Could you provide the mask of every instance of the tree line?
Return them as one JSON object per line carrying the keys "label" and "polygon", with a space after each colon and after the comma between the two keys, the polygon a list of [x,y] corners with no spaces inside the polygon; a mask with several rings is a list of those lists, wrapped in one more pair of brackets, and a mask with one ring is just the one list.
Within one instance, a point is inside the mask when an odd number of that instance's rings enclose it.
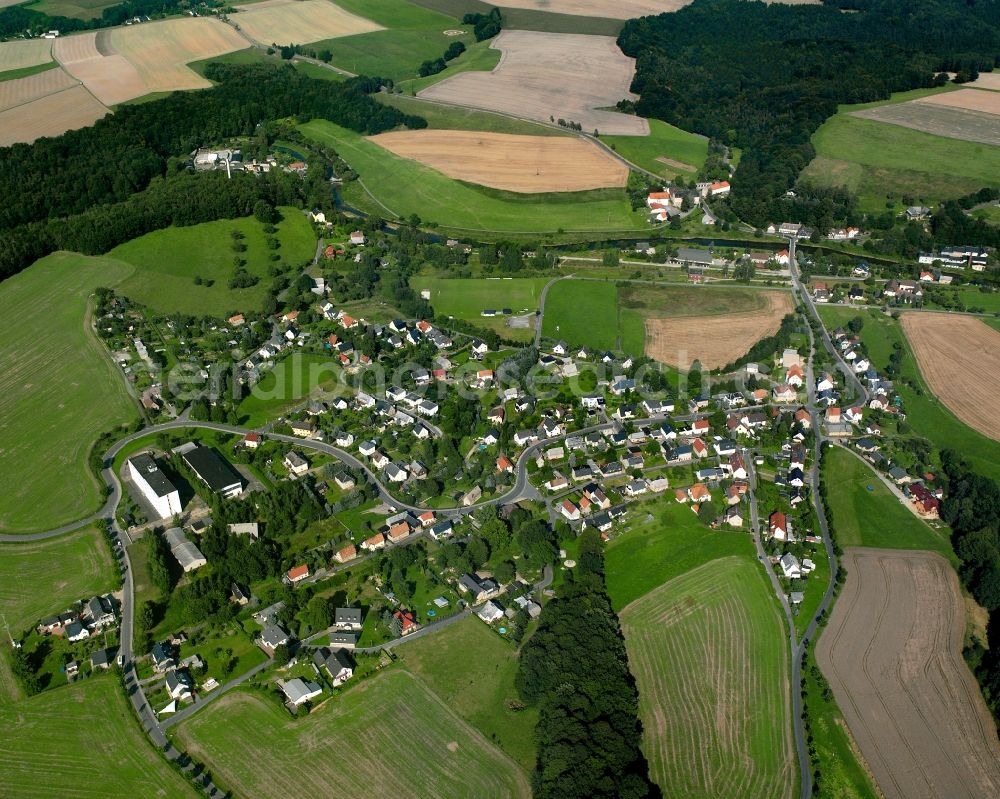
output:
{"label": "tree line", "polygon": [[[86,20],[57,15],[52,15],[21,5],[11,6],[0,10],[0,39],[22,35],[37,36],[48,30],[58,30],[62,34],[123,25],[127,20],[141,16],[160,16],[179,13],[182,9],[192,5],[186,0],[126,0],[118,4],[104,9],[99,16]],[[209,8],[221,8],[224,4],[215,0],[207,0],[199,4]]]}
{"label": "tree line", "polygon": [[640,94],[635,110],[744,149],[734,177],[730,205],[739,216],[758,226],[789,217],[818,227],[847,217],[854,207],[846,193],[798,186],[793,196],[787,194],[815,153],[809,138],[842,104],[883,100],[893,92],[929,86],[945,81],[944,70],[993,69],[1000,52],[1000,0],[985,0],[971,5],[963,0],[931,0],[902,4],[894,0],[836,0],[841,6],[848,3],[853,13],[845,14],[833,3],[823,6],[768,5],[737,0],[700,0],[674,13],[628,21],[618,39],[623,52],[638,59],[632,90]]}

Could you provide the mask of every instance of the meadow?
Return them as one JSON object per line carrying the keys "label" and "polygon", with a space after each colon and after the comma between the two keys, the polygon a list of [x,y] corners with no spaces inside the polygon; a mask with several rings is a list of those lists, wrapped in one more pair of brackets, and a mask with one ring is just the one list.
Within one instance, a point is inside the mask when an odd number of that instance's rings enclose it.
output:
{"label": "meadow", "polygon": [[45,616],[65,610],[72,602],[115,589],[118,582],[118,576],[102,532],[95,528],[88,528],[48,541],[0,544],[0,613],[15,635]]}
{"label": "meadow", "polygon": [[600,350],[619,350],[617,288],[610,282],[570,280],[558,280],[547,293],[543,319],[543,335],[550,338],[565,340],[572,346],[586,346]]}
{"label": "meadow", "polygon": [[877,311],[829,307],[820,309],[821,318],[828,327],[844,325],[854,316],[862,316],[865,325],[859,334],[877,369],[885,370],[894,344],[899,343],[906,351],[901,372],[902,376],[916,385],[915,389],[901,381],[896,381],[896,389],[903,400],[907,423],[916,434],[926,438],[940,449],[956,449],[977,473],[1000,481],[1000,444],[963,423],[931,393],[924,380],[899,322]]}
{"label": "meadow", "polygon": [[[534,768],[535,750],[533,735],[537,717],[537,708],[512,710],[507,703],[518,698],[514,685],[518,664],[517,652],[514,647],[479,620],[469,617],[435,634],[409,643],[395,650],[405,668],[414,674],[455,712],[508,754],[528,772]],[[469,652],[475,652],[475,657],[467,657]]]}
{"label": "meadow", "polygon": [[46,14],[50,16],[62,16],[84,20],[99,18],[104,10],[119,4],[114,0],[39,0],[28,5],[30,10]]}
{"label": "meadow", "polygon": [[[262,224],[252,217],[230,220],[221,220],[182,227],[175,226],[155,231],[120,245],[110,252],[110,256],[138,267],[119,287],[119,292],[159,313],[183,312],[194,315],[207,315],[225,318],[236,311],[260,310],[269,282],[268,271],[271,253],[277,253],[282,261],[296,268],[310,261],[315,252],[316,240],[311,224],[299,209],[282,207],[283,220],[277,224],[280,248],[272,251],[267,247]],[[228,282],[233,273],[233,240],[231,234],[234,229],[242,234],[246,251],[239,254],[246,262],[246,272],[261,278],[255,286],[241,289],[229,289]],[[195,285],[195,276],[202,279],[202,285]]]}
{"label": "meadow", "polygon": [[[117,680],[111,676],[99,676],[18,701],[6,702],[0,696],[0,726],[4,731],[0,744],[0,794],[8,799],[59,796],[83,799],[135,796],[169,799],[198,796],[196,792],[151,745],[140,728]],[[0,672],[9,673],[0,655]]]}
{"label": "meadow", "polygon": [[277,363],[261,380],[240,403],[237,409],[241,424],[251,427],[257,427],[277,417],[289,408],[298,404],[313,393],[330,391],[336,388],[343,373],[338,363],[331,357],[315,354],[292,353]]}
{"label": "meadow", "polygon": [[650,132],[648,136],[616,136],[600,135],[600,140],[628,160],[640,167],[670,180],[676,179],[691,180],[704,165],[707,157],[708,141],[705,137],[688,132],[659,120],[649,119]]}
{"label": "meadow", "polygon": [[470,71],[491,71],[499,64],[501,57],[500,51],[490,48],[490,40],[469,43],[465,52],[452,61],[447,62],[447,67],[441,72],[424,77],[401,81],[398,86],[411,96],[434,84],[460,73]]}
{"label": "meadow", "polygon": [[991,205],[975,209],[970,213],[974,218],[981,219],[994,226],[1000,226],[1000,205]]}
{"label": "meadow", "polygon": [[367,209],[384,216],[406,218],[416,213],[424,222],[438,223],[445,230],[465,231],[542,233],[554,231],[628,231],[649,229],[645,214],[632,212],[623,189],[603,189],[590,192],[527,195],[488,189],[451,179],[416,162],[395,156],[362,136],[323,120],[314,120],[299,127],[308,138],[333,148],[359,173],[361,180],[344,186],[345,196],[351,204],[369,203]]}
{"label": "meadow", "polygon": [[114,286],[132,274],[132,266],[110,258],[92,258],[70,253],[54,253],[0,284],[0,307],[18,310],[0,317],[0,361],[5,365],[0,378],[0,482],[5,487],[0,500],[0,529],[10,533],[39,531],[70,522],[95,511],[101,500],[101,488],[86,464],[92,444],[102,433],[138,416],[123,379],[89,326],[88,298],[97,286]]}
{"label": "meadow", "polygon": [[841,548],[856,546],[901,549],[921,549],[939,552],[946,557],[954,559],[946,528],[936,530],[913,514],[881,481],[867,464],[850,452],[840,447],[828,448],[823,456],[822,473],[827,489],[827,501],[832,511],[834,534]]}
{"label": "meadow", "polygon": [[292,720],[284,709],[245,690],[225,696],[181,724],[176,733],[190,754],[213,764],[213,772],[238,795],[266,798],[287,796],[290,783],[303,795],[327,795],[332,784],[346,796],[372,795],[419,799],[430,796],[469,797],[499,796],[526,797],[530,794],[527,778],[517,765],[459,717],[412,674],[394,669],[366,680],[312,711],[307,718]]}
{"label": "meadow", "polygon": [[642,748],[650,764],[650,774],[669,797],[792,797],[796,786],[796,770],[790,727],[789,668],[783,620],[767,579],[756,559],[749,555],[715,559],[668,581],[625,608],[620,614],[631,666],[639,689],[639,714],[643,724]]}

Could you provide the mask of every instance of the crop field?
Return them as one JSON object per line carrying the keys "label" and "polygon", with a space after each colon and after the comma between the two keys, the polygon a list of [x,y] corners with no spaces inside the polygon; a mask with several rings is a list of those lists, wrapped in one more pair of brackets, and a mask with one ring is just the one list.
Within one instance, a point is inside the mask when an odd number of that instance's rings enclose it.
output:
{"label": "crop field", "polygon": [[947,561],[934,553],[855,549],[845,550],[846,585],[816,649],[817,661],[830,683],[850,729],[886,798],[932,797],[977,799],[1000,792],[1000,747],[994,722],[983,702],[981,693],[961,654],[964,627],[964,605],[956,574]]}
{"label": "crop field", "polygon": [[82,86],[78,85],[43,97],[24,105],[20,105],[0,112],[0,148],[19,142],[29,143],[46,136],[57,136],[67,131],[89,126],[111,112]]}
{"label": "crop field", "polygon": [[[138,267],[119,287],[121,293],[157,311],[165,313],[179,311],[227,318],[232,312],[259,309],[265,295],[270,255],[275,252],[287,263],[297,267],[311,260],[316,246],[315,235],[307,219],[300,210],[290,207],[281,207],[283,220],[276,225],[280,248],[275,251],[268,249],[261,224],[252,217],[233,220],[221,220],[181,227],[172,227],[152,232],[118,246],[109,255]],[[243,233],[242,243],[248,248],[239,255],[246,260],[246,271],[262,279],[256,286],[240,289],[230,289],[227,283],[233,272],[232,230]],[[196,275],[202,277],[203,285],[194,285]],[[189,258],[192,252],[198,252],[198,259]],[[207,286],[205,281],[215,281]]]}
{"label": "crop field", "polygon": [[500,63],[493,72],[465,72],[430,86],[419,93],[420,97],[545,121],[563,119],[581,124],[586,132],[598,131],[606,134],[644,136],[649,134],[649,126],[645,119],[600,109],[614,106],[622,98],[635,97],[629,90],[634,71],[634,61],[620,51],[614,38],[576,34],[552,34],[530,31],[504,30],[490,45],[504,53]]}
{"label": "crop field", "polygon": [[[470,617],[443,630],[431,637],[415,640],[395,650],[405,668],[414,674],[456,713],[505,751],[529,773],[534,766],[535,750],[533,736],[538,714],[534,708],[514,711],[507,707],[507,701],[518,698],[513,682],[519,665],[515,647],[477,619]],[[476,652],[476,658],[466,658],[467,652]]]}
{"label": "crop field", "polygon": [[379,93],[373,96],[376,101],[397,108],[405,113],[422,117],[428,122],[428,129],[484,131],[535,136],[568,137],[573,135],[567,131],[525,120],[517,119],[486,111],[436,103],[400,94]]}
{"label": "crop field", "polygon": [[855,546],[933,550],[952,558],[947,532],[934,529],[908,509],[882,482],[869,466],[851,452],[838,446],[825,451],[823,462],[823,478],[828,490],[827,501],[833,514],[834,534],[839,544],[844,547]]}
{"label": "crop field", "polygon": [[360,185],[348,184],[344,190],[351,205],[362,203],[383,216],[404,218],[416,213],[424,222],[436,222],[444,228],[457,231],[519,232],[524,233],[585,230],[620,231],[647,230],[646,214],[633,212],[622,189],[604,189],[593,192],[531,195],[509,193],[462,183],[413,161],[395,156],[358,134],[323,120],[314,120],[299,127],[306,136],[335,149],[361,176]]}
{"label": "crop field", "polygon": [[14,40],[0,43],[0,73],[44,64],[52,61],[52,40],[38,39],[31,39],[27,40]]}
{"label": "crop field", "polygon": [[[886,105],[854,112],[852,116],[892,124],[949,138],[996,145],[1000,145],[999,122],[996,115],[998,111],[987,112],[964,99],[959,98],[964,92],[959,91],[929,96],[907,103]],[[973,95],[1000,98],[1000,93],[968,90]]]}
{"label": "crop field", "polygon": [[311,713],[306,719],[291,720],[285,711],[247,692],[229,694],[181,724],[177,732],[188,753],[212,763],[213,772],[238,795],[266,798],[287,796],[290,783],[303,795],[325,795],[334,784],[344,796],[368,795],[420,799],[431,796],[466,797],[529,797],[528,778],[517,765],[459,717],[415,677],[404,671],[394,670],[364,681]]}
{"label": "crop field", "polygon": [[587,16],[625,20],[645,16],[676,11],[690,4],[693,0],[623,0],[619,3],[614,0],[503,0],[503,6],[520,9],[528,9],[575,16]]}
{"label": "crop field", "polygon": [[1000,333],[971,316],[938,313],[912,312],[902,314],[902,325],[924,377],[933,393],[963,422],[994,440],[1000,440],[1000,370]]}
{"label": "crop field", "polygon": [[600,139],[629,161],[668,180],[679,177],[688,180],[692,179],[704,164],[707,157],[708,139],[702,136],[688,132],[659,120],[649,119],[650,132],[648,136],[617,136],[601,135]]}
{"label": "crop field", "polygon": [[965,88],[956,91],[928,96],[915,101],[915,103],[936,105],[986,113],[993,115],[1000,115],[1000,93],[969,88]]}
{"label": "crop field", "polygon": [[5,487],[0,497],[0,529],[13,533],[43,530],[81,518],[97,508],[101,494],[96,480],[86,464],[91,445],[101,433],[137,416],[121,375],[114,368],[104,348],[91,331],[87,314],[88,297],[96,286],[113,286],[131,273],[131,266],[109,258],[90,258],[70,253],[55,253],[0,284],[0,307],[19,311],[0,316],[0,361],[6,366],[0,375],[0,483]]}
{"label": "crop field", "polygon": [[[114,0],[39,0],[30,5],[30,10],[45,13],[51,16],[64,16],[84,20],[94,19],[100,17],[105,9],[118,5]],[[6,3],[0,0],[0,7]],[[15,3],[21,0],[14,0]]]}
{"label": "crop field", "polygon": [[667,582],[626,607],[620,615],[631,667],[639,689],[639,713],[643,726],[642,748],[649,761],[651,776],[669,797],[793,797],[796,772],[790,725],[789,668],[783,621],[762,568],[750,557],[731,556],[709,562]]}
{"label": "crop field", "polygon": [[508,191],[527,193],[552,192],[572,192],[626,185],[629,172],[627,167],[592,143],[576,137],[531,136],[452,130],[418,130],[389,132],[370,137],[371,141],[401,157],[418,161],[452,178]]}
{"label": "crop field", "polygon": [[78,81],[74,79],[61,69],[55,68],[42,71],[27,77],[0,82],[0,112],[31,102],[40,98],[78,85]]}
{"label": "crop field", "polygon": [[59,538],[44,541],[13,544],[0,544],[0,611],[14,635],[44,616],[64,610],[71,602],[111,590],[116,586],[117,575],[107,545],[102,539],[103,534],[95,528],[88,528]]}
{"label": "crop field", "polygon": [[981,73],[977,79],[965,85],[969,87],[996,91],[1000,91],[1000,71],[995,70],[987,74],[986,72]]}
{"label": "crop field", "polygon": [[243,6],[236,6],[239,11],[232,19],[244,33],[261,43],[283,45],[304,43],[383,30],[383,27],[365,18],[351,13],[327,0],[270,0],[266,2]]}

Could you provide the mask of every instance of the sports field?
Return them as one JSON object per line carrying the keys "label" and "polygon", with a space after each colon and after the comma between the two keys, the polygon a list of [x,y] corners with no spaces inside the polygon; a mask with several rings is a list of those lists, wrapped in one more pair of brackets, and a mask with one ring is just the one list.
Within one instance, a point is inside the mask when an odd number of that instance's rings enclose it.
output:
{"label": "sports field", "polygon": [[[189,314],[227,317],[233,312],[260,309],[269,281],[270,254],[276,252],[284,262],[297,267],[309,262],[315,253],[316,239],[310,223],[298,208],[281,207],[283,220],[276,225],[280,248],[272,251],[266,246],[262,223],[251,217],[233,220],[221,220],[155,231],[116,247],[109,255],[138,267],[119,287],[122,294],[159,312],[182,311]],[[228,282],[233,273],[232,230],[240,231],[247,249],[238,255],[246,260],[246,271],[261,278],[257,285],[241,289],[229,289]],[[203,279],[202,285],[194,285],[196,275]],[[198,253],[198,258],[191,258],[190,253]],[[204,283],[210,280],[215,282],[209,286]]]}
{"label": "sports field", "polygon": [[232,19],[241,31],[262,44],[302,44],[315,41],[367,33],[384,29],[380,25],[344,10],[338,5],[326,0],[266,0],[265,2],[242,6],[236,6],[239,11]]}
{"label": "sports field", "polygon": [[[395,650],[404,667],[414,674],[455,712],[517,761],[527,773],[534,767],[535,751],[533,736],[537,715],[537,708],[509,709],[507,702],[518,698],[513,682],[519,665],[515,647],[477,619],[469,617],[431,636],[413,641]],[[474,659],[466,656],[468,652],[476,652]]]}
{"label": "sports field", "polygon": [[360,175],[361,183],[345,185],[344,191],[349,203],[388,217],[408,217],[415,213],[425,222],[433,222],[454,231],[539,232],[592,230],[609,231],[648,230],[645,214],[633,212],[622,189],[607,189],[584,193],[523,195],[472,186],[449,178],[436,171],[410,160],[395,156],[358,134],[323,120],[314,120],[299,127],[306,136],[334,148]]}
{"label": "sports field", "polygon": [[370,137],[371,141],[401,157],[417,161],[454,179],[518,193],[573,192],[610,187],[625,187],[629,172],[626,166],[591,142],[575,137],[532,136],[452,130],[391,131]]}
{"label": "sports field", "polygon": [[102,532],[94,528],[86,529],[47,541],[13,544],[0,544],[0,612],[15,635],[44,616],[64,610],[71,602],[115,589],[117,581],[116,571]]}
{"label": "sports field", "polygon": [[847,549],[843,558],[848,580],[816,650],[817,661],[828,679],[849,726],[887,799],[907,799],[918,796],[945,799],[976,799],[1000,792],[1000,747],[995,724],[983,702],[980,690],[961,654],[964,631],[964,605],[957,576],[946,560],[932,553],[888,550]]}
{"label": "sports field", "polygon": [[504,53],[500,62],[493,72],[465,72],[430,86],[419,93],[421,97],[471,107],[479,108],[547,122],[561,119],[579,123],[588,134],[595,130],[609,134],[645,136],[650,132],[645,119],[602,109],[611,108],[623,98],[636,98],[629,91],[636,63],[621,52],[614,38],[576,34],[552,34],[533,31],[504,30],[493,40],[492,47]]}
{"label": "sports field", "polygon": [[783,620],[763,571],[753,557],[732,556],[711,561],[667,582],[623,609],[620,615],[630,662],[639,689],[639,713],[643,726],[642,748],[650,763],[650,774],[669,797],[792,797],[797,785],[794,751],[791,735],[789,667]]}
{"label": "sports field", "polygon": [[267,799],[287,796],[289,784],[303,795],[325,795],[333,784],[345,796],[388,796],[418,799],[435,796],[476,799],[487,796],[529,797],[529,782],[521,769],[412,675],[402,670],[391,670],[360,683],[345,694],[325,704],[304,719],[292,720],[285,711],[247,692],[236,692],[220,699],[180,725],[177,734],[189,753],[212,764],[213,772],[238,795]]}
{"label": "sports field", "polygon": [[100,503],[100,486],[86,464],[91,445],[101,433],[137,416],[121,375],[115,370],[103,346],[91,331],[87,308],[89,296],[97,286],[114,286],[132,273],[131,266],[110,258],[91,258],[70,253],[55,253],[0,284],[0,307],[13,310],[0,316],[0,402],[0,485],[0,529],[15,533],[45,530],[77,519],[95,511]]}
{"label": "sports field", "polygon": [[[106,799],[110,797],[145,797],[165,799],[198,796],[196,792],[151,745],[139,726],[118,681],[113,676],[100,676],[18,701],[5,702],[0,695],[0,726],[5,732],[0,738],[0,794],[7,799],[25,799],[41,797],[73,797],[77,799]],[[0,681],[9,674],[6,663],[0,660]]]}
{"label": "sports field", "polygon": [[833,514],[834,534],[841,547],[858,546],[907,549],[923,549],[936,551],[953,558],[946,530],[935,530],[913,513],[889,490],[868,465],[855,455],[841,447],[828,448],[823,456],[822,475],[827,488],[827,501]]}
{"label": "sports field", "polygon": [[912,312],[902,314],[902,325],[923,375],[933,393],[963,422],[994,440],[1000,440],[1000,333],[971,316],[940,313]]}
{"label": "sports field", "polygon": [[705,137],[685,131],[660,120],[650,119],[648,123],[650,131],[648,136],[619,136],[601,135],[599,139],[631,162],[668,180],[678,178],[688,181],[695,177],[707,158],[708,141]]}

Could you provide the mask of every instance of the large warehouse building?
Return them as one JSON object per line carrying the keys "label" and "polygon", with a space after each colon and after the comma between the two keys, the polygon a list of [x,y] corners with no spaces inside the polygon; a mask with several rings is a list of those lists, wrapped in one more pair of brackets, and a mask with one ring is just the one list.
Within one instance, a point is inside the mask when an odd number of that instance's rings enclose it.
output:
{"label": "large warehouse building", "polygon": [[230,463],[214,449],[202,446],[198,446],[182,454],[183,459],[201,481],[212,491],[221,495],[226,498],[233,498],[239,495],[244,487],[244,482],[242,477]]}
{"label": "large warehouse building", "polygon": [[143,496],[153,507],[160,518],[168,518],[181,513],[182,509],[179,493],[154,460],[149,454],[144,453],[132,457],[127,461],[130,478],[139,489]]}

